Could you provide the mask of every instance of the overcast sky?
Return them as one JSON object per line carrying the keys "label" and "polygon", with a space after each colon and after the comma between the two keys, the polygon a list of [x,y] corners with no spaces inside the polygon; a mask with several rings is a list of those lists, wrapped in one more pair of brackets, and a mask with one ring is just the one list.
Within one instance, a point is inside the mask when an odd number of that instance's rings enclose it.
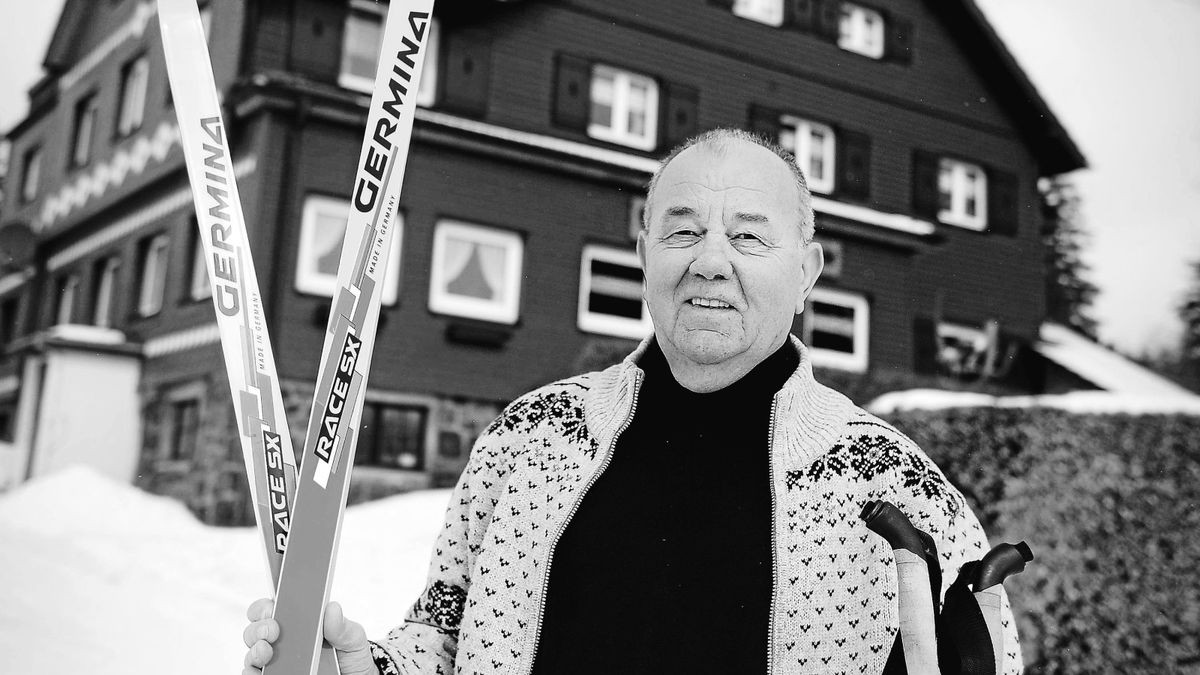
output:
{"label": "overcast sky", "polygon": [[[1200,0],[976,0],[1087,157],[1091,167],[1074,176],[1082,194],[1085,223],[1090,233],[1085,258],[1092,267],[1091,279],[1102,289],[1093,310],[1100,322],[1102,339],[1134,353],[1176,345],[1180,331],[1176,310],[1189,281],[1188,261],[1200,259],[1200,83]],[[0,129],[7,130],[26,113],[26,91],[40,76],[40,65],[63,0],[38,0],[7,11],[0,25]]]}

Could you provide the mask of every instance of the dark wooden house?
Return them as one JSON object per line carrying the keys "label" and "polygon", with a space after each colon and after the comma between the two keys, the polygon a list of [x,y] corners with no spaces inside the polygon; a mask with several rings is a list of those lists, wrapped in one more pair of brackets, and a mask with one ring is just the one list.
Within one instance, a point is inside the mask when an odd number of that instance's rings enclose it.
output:
{"label": "dark wooden house", "polygon": [[[425,71],[366,409],[355,478],[359,493],[453,481],[477,433],[506,401],[539,384],[615,360],[648,331],[634,248],[645,182],[663,154],[690,135],[717,126],[751,127],[794,149],[814,191],[818,234],[829,255],[827,270],[795,328],[822,368],[860,374],[1004,369],[1044,321],[1039,178],[1081,168],[1083,157],[971,0],[660,0],[443,0],[435,11],[434,54]],[[111,471],[181,497],[215,518],[237,518],[241,465],[197,237],[152,0],[68,0],[45,59],[45,77],[30,91],[31,113],[8,134],[12,148],[0,226],[33,232],[33,248],[0,276],[0,457],[4,480],[14,482],[85,453],[114,453]],[[201,2],[280,374],[298,435],[308,410],[379,43],[383,4],[366,0],[211,0]],[[106,419],[122,423],[109,444],[92,430]]]}

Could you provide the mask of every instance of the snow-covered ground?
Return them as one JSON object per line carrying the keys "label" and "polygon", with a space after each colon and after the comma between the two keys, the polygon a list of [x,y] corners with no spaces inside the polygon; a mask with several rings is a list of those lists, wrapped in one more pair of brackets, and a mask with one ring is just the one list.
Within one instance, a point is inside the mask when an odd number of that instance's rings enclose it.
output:
{"label": "snow-covered ground", "polygon": [[[0,497],[0,673],[119,675],[139,674],[202,675],[240,672],[245,649],[241,641],[246,606],[256,598],[272,594],[260,538],[249,528],[212,528],[199,523],[179,503],[114,482],[89,469],[76,467],[30,482]],[[348,616],[365,625],[369,636],[380,637],[400,620],[422,587],[429,555],[449,496],[446,490],[410,493],[348,509],[344,522],[332,597],[342,603]]]}

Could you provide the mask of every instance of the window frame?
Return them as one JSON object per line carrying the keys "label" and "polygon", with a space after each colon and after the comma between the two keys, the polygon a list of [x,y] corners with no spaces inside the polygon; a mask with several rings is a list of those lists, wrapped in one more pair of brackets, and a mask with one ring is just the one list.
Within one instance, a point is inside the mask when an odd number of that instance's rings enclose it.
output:
{"label": "window frame", "polygon": [[[376,469],[420,472],[425,470],[427,464],[428,440],[431,410],[427,405],[403,403],[387,400],[380,400],[368,396],[363,405],[363,410],[359,422],[356,451],[354,461],[355,468],[360,466]],[[380,461],[380,451],[379,434],[382,430],[382,423],[378,421],[378,417],[385,409],[392,409],[410,413],[414,412],[419,414],[419,426],[414,436],[417,440],[417,451],[414,455],[418,461],[412,466],[403,466],[399,464],[391,464]],[[368,431],[364,428],[368,425],[369,415],[374,415],[376,430]]]}
{"label": "window frame", "polygon": [[78,273],[73,272],[60,277],[61,281],[56,304],[54,325],[65,325],[73,323],[75,306],[81,281]]}
{"label": "window frame", "polygon": [[[71,147],[69,161],[69,168],[78,168],[87,166],[92,158],[92,147],[95,142],[96,130],[98,118],[98,96],[96,92],[91,92],[77,101],[75,108],[74,124],[72,130]],[[86,138],[81,140],[86,129]]]}
{"label": "window frame", "polygon": [[28,149],[24,154],[22,164],[22,174],[20,186],[20,195],[22,202],[27,203],[36,199],[40,190],[41,174],[44,153],[41,146],[37,145]]}
{"label": "window frame", "polygon": [[[192,244],[190,278],[188,290],[188,298],[193,301],[200,301],[212,298],[212,290],[205,249],[201,239],[202,235],[197,226],[191,228],[192,234],[191,238]],[[196,226],[194,217],[191,225]]]}
{"label": "window frame", "polygon": [[[588,301],[593,289],[593,281],[591,273],[591,263],[596,260],[634,268],[641,272],[641,265],[635,251],[599,244],[586,244],[581,251],[578,301],[577,308],[577,327],[584,332],[636,340],[640,340],[650,335],[653,331],[653,325],[644,299],[641,300],[642,319],[638,320],[608,314],[593,312],[588,309]],[[639,298],[644,291],[644,280],[639,291]]]}
{"label": "window frame", "polygon": [[[524,244],[522,236],[516,232],[495,227],[450,219],[442,219],[435,224],[432,251],[428,308],[433,313],[510,325],[516,324],[520,315]],[[504,250],[506,271],[511,272],[504,281],[504,291],[502,300],[486,300],[447,293],[445,286],[450,282],[443,264],[447,239],[453,236],[474,241],[478,244],[501,246]]]}
{"label": "window frame", "polygon": [[139,317],[149,317],[158,314],[163,308],[166,292],[167,269],[169,265],[170,237],[164,232],[144,239],[139,262],[140,266],[137,309]]}
{"label": "window frame", "polygon": [[[937,217],[939,222],[981,232],[988,228],[988,174],[982,165],[949,157],[940,157],[938,163],[938,184],[939,206]],[[966,213],[967,204],[973,195],[975,202],[975,211],[973,215]],[[971,172],[978,179],[973,182],[974,194],[970,194],[972,184],[968,177]],[[950,202],[949,208],[940,207],[943,197],[948,197]],[[943,176],[949,174],[949,186],[948,192],[943,185]]]}
{"label": "window frame", "polygon": [[[145,112],[148,89],[150,64],[147,54],[143,53],[126,62],[122,67],[116,121],[116,137],[121,138],[128,137],[142,128],[145,121]],[[137,99],[136,104],[132,103],[134,95]],[[137,80],[132,79],[136,76]]]}
{"label": "window frame", "polygon": [[96,268],[92,324],[101,327],[111,327],[113,323],[113,311],[116,299],[117,278],[121,265],[121,258],[115,254],[97,261]]}
{"label": "window frame", "polygon": [[[196,461],[200,446],[200,430],[202,426],[204,407],[203,399],[199,395],[193,396],[181,396],[170,397],[166,404],[169,418],[163,453],[163,459],[170,462],[188,463]],[[189,456],[181,456],[182,441],[185,437],[186,425],[182,424],[180,412],[187,407],[193,408],[195,417],[190,437],[190,451]]]}
{"label": "window frame", "polygon": [[[804,341],[809,350],[813,365],[860,373],[867,372],[869,365],[870,305],[865,295],[842,290],[815,287],[806,301],[805,311],[802,317]],[[816,322],[814,304],[818,302],[836,305],[854,310],[852,342],[854,346],[853,352],[849,353],[812,346],[811,336]]]}
{"label": "window frame", "polygon": [[[357,44],[358,40],[350,40],[351,22],[355,20],[363,20],[367,16],[374,17],[378,24],[379,43],[375,49],[375,63],[378,64],[382,45],[385,11],[379,4],[365,0],[351,0],[349,12],[343,25],[342,46],[339,58],[338,83],[341,87],[366,94],[372,94],[375,86],[375,72],[368,76],[347,71],[347,62],[349,55],[346,45]],[[435,16],[428,24],[430,33],[427,40],[426,51],[416,97],[416,105],[420,107],[432,107],[436,101],[439,70],[440,38],[440,23]]]}
{"label": "window frame", "polygon": [[782,27],[785,21],[785,15],[784,0],[734,0],[731,4],[731,12],[737,17],[774,27]]}
{"label": "window frame", "polygon": [[[293,284],[296,291],[310,295],[332,298],[338,287],[337,273],[329,274],[317,270],[315,231],[319,216],[339,218],[344,217],[347,225],[351,208],[350,201],[319,194],[309,194],[305,198],[302,210],[300,231]],[[384,273],[380,279],[382,305],[393,306],[399,301],[400,288],[401,260],[403,248],[404,216],[398,209],[393,214],[391,249]],[[344,225],[337,249],[339,267],[345,237]]]}
{"label": "window frame", "polygon": [[853,2],[841,2],[839,8],[838,33],[836,43],[840,49],[861,55],[876,60],[881,60],[885,57],[886,51],[887,19],[880,10]]}
{"label": "window frame", "polygon": [[4,355],[4,349],[17,335],[19,331],[19,323],[23,294],[17,294],[0,298],[0,361]]}
{"label": "window frame", "polygon": [[[650,76],[603,63],[593,63],[590,68],[588,121],[586,132],[590,138],[645,151],[654,151],[658,145],[658,116],[661,99],[661,94],[658,81]],[[628,126],[630,107],[630,91],[636,82],[647,86],[647,99],[645,117],[646,135],[640,137],[630,132]],[[593,119],[597,85],[602,76],[612,76],[611,125],[603,125]],[[622,120],[621,125],[617,126],[617,120]]]}
{"label": "window frame", "polygon": [[[790,114],[783,114],[780,120],[782,129],[779,140],[783,146],[791,151],[804,175],[810,192],[822,194],[832,194],[836,187],[837,165],[837,134],[832,126]],[[812,133],[815,129],[825,133],[825,139],[822,144],[824,175],[817,177],[812,173]],[[792,135],[791,143],[785,142],[788,132]]]}

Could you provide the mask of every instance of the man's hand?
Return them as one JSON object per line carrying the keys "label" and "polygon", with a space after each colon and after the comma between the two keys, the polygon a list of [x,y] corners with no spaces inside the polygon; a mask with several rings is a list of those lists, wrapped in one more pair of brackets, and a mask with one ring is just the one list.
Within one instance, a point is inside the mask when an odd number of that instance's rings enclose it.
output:
{"label": "man's hand", "polygon": [[[335,649],[341,675],[380,675],[372,659],[364,629],[361,625],[345,618],[338,603],[330,601],[325,610],[323,631],[325,640]],[[246,614],[251,623],[244,629],[243,638],[248,650],[244,661],[245,665],[241,675],[261,675],[262,669],[273,657],[273,644],[279,637],[280,625],[271,617],[274,606],[273,599],[263,598],[251,604]]]}

